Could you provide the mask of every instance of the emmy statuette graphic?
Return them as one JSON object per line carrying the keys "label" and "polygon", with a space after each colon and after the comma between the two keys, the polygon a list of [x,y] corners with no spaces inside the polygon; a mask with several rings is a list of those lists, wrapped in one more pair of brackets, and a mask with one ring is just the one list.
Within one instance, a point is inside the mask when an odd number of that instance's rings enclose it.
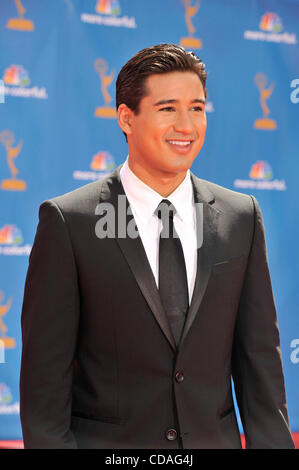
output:
{"label": "emmy statuette graphic", "polygon": [[8,329],[7,327],[4,323],[3,318],[7,313],[10,309],[12,304],[12,298],[10,297],[6,304],[2,304],[3,298],[4,300],[4,295],[3,291],[0,291],[0,339],[5,348],[12,348],[16,347],[16,343],[14,338],[7,337],[6,334]]}
{"label": "emmy statuette graphic", "polygon": [[17,146],[13,147],[14,139],[15,141],[14,135],[11,131],[7,130],[3,130],[0,134],[0,143],[2,143],[6,150],[7,158],[7,162],[9,169],[11,173],[11,178],[3,180],[0,185],[0,189],[7,190],[13,190],[22,191],[27,189],[26,182],[16,177],[19,172],[15,165],[14,161],[18,156],[21,151],[23,144],[23,140],[20,140]]}
{"label": "emmy statuette graphic", "polygon": [[105,102],[105,106],[95,108],[95,116],[102,118],[116,118],[117,116],[116,110],[109,104],[112,102],[112,98],[109,93],[107,89],[112,82],[114,78],[115,73],[113,70],[108,76],[107,73],[108,69],[108,65],[106,61],[101,58],[95,59],[94,65],[95,69],[98,74],[100,78],[101,84],[101,91]]}
{"label": "emmy statuette graphic", "polygon": [[268,117],[270,113],[270,110],[266,102],[272,94],[274,89],[274,83],[271,83],[267,89],[266,87],[268,79],[263,73],[259,73],[254,76],[254,81],[258,88],[260,95],[260,103],[263,113],[263,117],[255,120],[254,124],[254,128],[264,130],[275,130],[277,127],[276,121]]}
{"label": "emmy statuette graphic", "polygon": [[195,28],[192,22],[191,23],[191,18],[195,16],[199,9],[200,4],[199,0],[197,0],[192,6],[192,0],[182,0],[183,4],[185,8],[185,19],[189,35],[188,37],[183,37],[180,41],[180,45],[186,48],[193,49],[198,49],[202,48],[202,43],[201,39],[194,37],[193,36],[195,32]]}
{"label": "emmy statuette graphic", "polygon": [[14,0],[17,10],[18,14],[18,18],[10,18],[5,26],[9,29],[23,31],[33,31],[34,29],[34,22],[28,19],[25,19],[24,17],[26,10],[22,4],[21,0]]}

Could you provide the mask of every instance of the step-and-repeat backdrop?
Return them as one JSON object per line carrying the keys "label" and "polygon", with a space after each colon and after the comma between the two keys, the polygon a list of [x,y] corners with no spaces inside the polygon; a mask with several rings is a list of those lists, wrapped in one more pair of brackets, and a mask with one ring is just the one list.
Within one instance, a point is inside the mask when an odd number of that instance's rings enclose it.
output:
{"label": "step-and-repeat backdrop", "polygon": [[269,261],[279,321],[290,420],[292,431],[299,431],[299,321],[298,316],[299,294],[298,274],[299,256],[298,242],[299,132],[299,0],[74,0],[1,0],[0,9],[0,439],[22,439],[19,412],[19,377],[21,350],[20,319],[24,285],[29,256],[38,222],[38,209],[41,202],[103,177],[124,161],[128,151],[125,139],[117,124],[115,108],[115,81],[120,68],[131,56],[144,47],[167,42],[180,44],[189,50],[193,50],[204,60],[208,74],[207,133],[204,147],[193,166],[194,174],[234,190],[255,195],[262,208],[266,230]]}

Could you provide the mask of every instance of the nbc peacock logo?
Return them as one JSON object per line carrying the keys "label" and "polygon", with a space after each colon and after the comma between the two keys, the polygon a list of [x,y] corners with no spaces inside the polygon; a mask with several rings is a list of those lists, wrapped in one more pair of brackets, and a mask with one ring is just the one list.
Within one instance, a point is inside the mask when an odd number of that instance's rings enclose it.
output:
{"label": "nbc peacock logo", "polygon": [[90,169],[93,171],[77,170],[73,172],[73,178],[77,180],[86,180],[95,181],[103,178],[109,175],[115,168],[115,161],[112,155],[107,151],[100,150],[94,155],[92,157],[90,165]]}
{"label": "nbc peacock logo", "polygon": [[0,228],[0,255],[15,255],[20,256],[22,255],[29,256],[32,247],[29,244],[23,245],[23,238],[21,230],[14,224],[6,224]]}
{"label": "nbc peacock logo", "polygon": [[249,175],[252,179],[259,180],[269,180],[273,178],[273,174],[271,166],[265,161],[258,161],[252,165]]}
{"label": "nbc peacock logo", "polygon": [[11,244],[17,245],[22,244],[23,240],[22,234],[19,228],[15,225],[5,225],[1,228],[0,226],[0,245],[13,245]]}
{"label": "nbc peacock logo", "polygon": [[282,31],[283,27],[282,22],[279,16],[275,13],[270,12],[266,12],[262,17],[260,21],[259,28],[263,31],[278,33]]}
{"label": "nbc peacock logo", "polygon": [[93,156],[92,161],[90,165],[91,169],[98,171],[112,171],[115,167],[115,163],[113,158],[109,152],[105,151],[99,151],[98,153]]}
{"label": "nbc peacock logo", "polygon": [[12,402],[12,395],[10,390],[8,386],[4,383],[0,383],[0,405],[6,405]]}
{"label": "nbc peacock logo", "polygon": [[8,85],[23,86],[28,86],[30,83],[30,81],[28,73],[24,68],[22,65],[12,65],[6,69],[4,73],[3,78],[4,83]]}
{"label": "nbc peacock logo", "polygon": [[6,383],[0,383],[0,414],[6,415],[13,414],[19,414],[20,409],[19,411],[20,405],[19,407],[19,402],[14,402],[13,404],[13,396],[10,389],[7,385]]}
{"label": "nbc peacock logo", "polygon": [[[94,10],[90,12],[85,12],[81,14],[80,18],[82,22],[91,24],[95,24],[100,26],[132,28],[133,29],[137,27],[135,16],[128,17],[128,15],[120,16],[122,12],[119,0],[96,0],[95,3]],[[95,10],[96,14],[93,14]]]}
{"label": "nbc peacock logo", "polygon": [[283,23],[281,19],[277,13],[267,11],[261,16],[259,24],[259,30],[248,30],[244,31],[244,39],[249,40],[278,43],[283,43],[291,45],[297,44],[297,39],[295,33],[290,33],[286,31],[283,32],[284,28]]}
{"label": "nbc peacock logo", "polygon": [[237,179],[233,182],[235,187],[241,189],[247,189],[270,190],[274,190],[283,191],[287,189],[286,185],[285,180],[274,179],[274,176],[272,168],[268,162],[263,160],[259,160],[252,164],[250,169],[249,174],[250,179]]}
{"label": "nbc peacock logo", "polygon": [[8,95],[19,98],[29,98],[46,99],[48,98],[47,91],[45,87],[41,87],[33,86],[29,87],[31,82],[28,71],[24,67],[23,65],[17,64],[12,64],[5,69],[2,77],[3,81],[4,95]]}
{"label": "nbc peacock logo", "polygon": [[98,0],[95,8],[96,12],[100,14],[111,15],[116,16],[120,15],[121,11],[119,1],[117,0]]}

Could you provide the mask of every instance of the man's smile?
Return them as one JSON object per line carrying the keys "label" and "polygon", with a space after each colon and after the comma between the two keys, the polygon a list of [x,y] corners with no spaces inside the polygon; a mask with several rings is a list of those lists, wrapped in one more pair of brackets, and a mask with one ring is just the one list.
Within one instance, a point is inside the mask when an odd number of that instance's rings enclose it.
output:
{"label": "man's smile", "polygon": [[193,139],[186,140],[176,139],[166,139],[166,142],[170,145],[172,149],[181,153],[188,153],[192,146],[193,140]]}

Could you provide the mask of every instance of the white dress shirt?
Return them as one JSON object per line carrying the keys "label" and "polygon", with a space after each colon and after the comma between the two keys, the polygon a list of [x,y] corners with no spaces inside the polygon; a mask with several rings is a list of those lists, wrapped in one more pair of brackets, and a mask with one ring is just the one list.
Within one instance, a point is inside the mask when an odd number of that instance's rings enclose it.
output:
{"label": "white dress shirt", "polygon": [[174,217],[174,225],[182,244],[184,255],[187,275],[189,295],[189,303],[191,302],[194,286],[197,268],[196,216],[192,185],[190,175],[190,171],[188,171],[184,180],[167,198],[164,198],[158,193],[148,186],[135,175],[130,168],[127,159],[120,171],[121,181],[128,200],[151,268],[158,288],[159,270],[159,239],[162,228],[162,222],[154,213],[158,205],[162,199],[168,199],[174,206],[176,210]]}

